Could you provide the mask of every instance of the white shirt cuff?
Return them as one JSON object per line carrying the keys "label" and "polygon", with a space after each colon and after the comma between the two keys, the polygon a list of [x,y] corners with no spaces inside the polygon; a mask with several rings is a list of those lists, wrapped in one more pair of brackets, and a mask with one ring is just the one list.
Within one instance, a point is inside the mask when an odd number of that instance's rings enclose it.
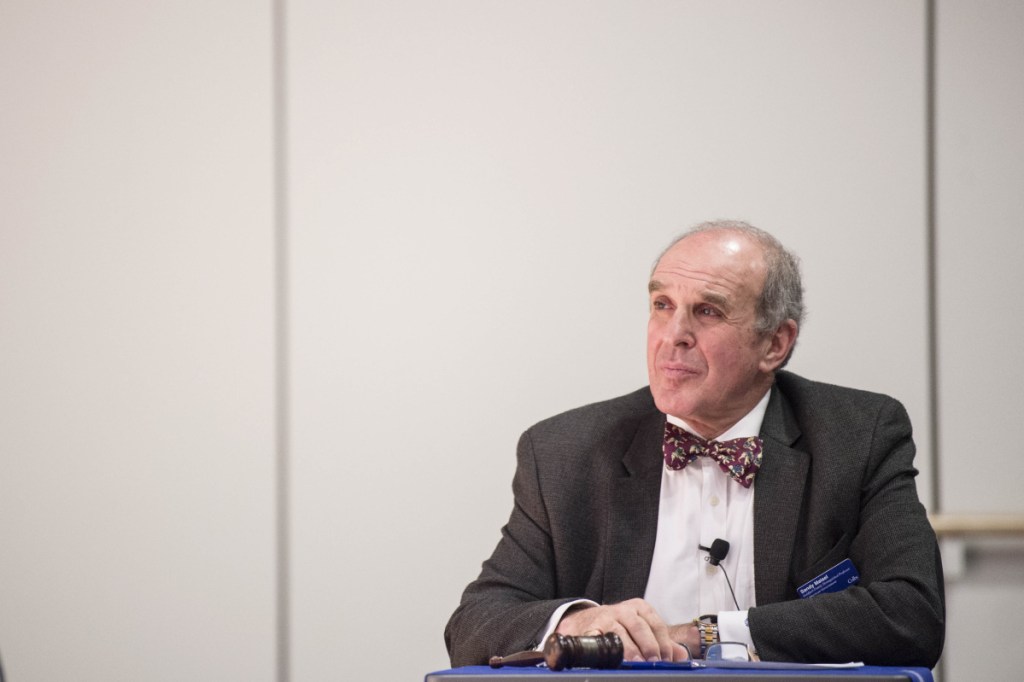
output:
{"label": "white shirt cuff", "polygon": [[566,611],[573,606],[580,604],[586,604],[597,607],[598,603],[585,599],[578,599],[561,605],[556,609],[548,620],[544,628],[540,631],[541,636],[536,640],[538,643],[534,650],[539,651],[543,649],[544,644],[549,636],[554,632]]}
{"label": "white shirt cuff", "polygon": [[718,617],[719,640],[722,642],[739,642],[744,644],[751,650],[755,649],[750,632],[748,621],[748,610],[741,611],[725,611],[719,612]]}

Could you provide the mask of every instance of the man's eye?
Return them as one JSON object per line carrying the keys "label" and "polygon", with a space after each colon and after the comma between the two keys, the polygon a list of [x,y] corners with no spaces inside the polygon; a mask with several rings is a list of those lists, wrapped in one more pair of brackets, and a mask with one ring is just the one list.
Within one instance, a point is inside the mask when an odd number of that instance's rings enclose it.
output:
{"label": "man's eye", "polygon": [[652,305],[653,309],[658,310],[663,310],[668,309],[669,305],[666,301],[658,299],[654,301]]}
{"label": "man's eye", "polygon": [[714,307],[706,305],[702,305],[697,308],[697,314],[700,316],[716,316],[720,313]]}

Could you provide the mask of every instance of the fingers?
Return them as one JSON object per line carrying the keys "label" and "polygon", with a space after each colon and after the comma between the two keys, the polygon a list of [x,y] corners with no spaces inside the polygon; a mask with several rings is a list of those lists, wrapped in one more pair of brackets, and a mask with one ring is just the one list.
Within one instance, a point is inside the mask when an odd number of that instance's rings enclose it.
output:
{"label": "fingers", "polygon": [[689,649],[682,643],[673,642],[673,656],[671,660],[673,662],[680,662],[690,660],[691,656]]}
{"label": "fingers", "polygon": [[625,660],[672,660],[672,643],[668,633],[668,627],[653,608],[646,602],[642,600],[634,600],[640,603],[636,605],[635,616],[629,622],[628,631],[636,646],[639,651],[637,657],[633,659],[628,658]]}
{"label": "fingers", "polygon": [[643,599],[634,599],[614,605],[592,607],[574,611],[562,619],[557,629],[560,634],[590,636],[613,632],[621,637],[624,647],[624,659],[632,661],[677,661],[686,660],[685,650],[671,639],[668,627],[654,609]]}
{"label": "fingers", "polygon": [[696,626],[692,623],[683,623],[685,624],[674,625],[669,627],[669,633],[670,637],[674,642],[678,642],[686,648],[688,652],[700,652],[700,635]]}

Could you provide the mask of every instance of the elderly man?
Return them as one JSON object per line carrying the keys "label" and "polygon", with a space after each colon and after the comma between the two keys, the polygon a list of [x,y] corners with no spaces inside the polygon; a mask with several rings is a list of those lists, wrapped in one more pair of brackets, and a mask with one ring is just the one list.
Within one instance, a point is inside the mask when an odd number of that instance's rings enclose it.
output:
{"label": "elderly man", "polygon": [[813,382],[783,370],[796,342],[803,311],[798,261],[771,235],[742,222],[703,223],[673,243],[660,257],[651,275],[647,357],[650,385],[632,394],[573,410],[541,422],[522,434],[513,486],[515,505],[498,545],[451,618],[444,634],[453,665],[482,664],[491,656],[534,647],[553,631],[573,636],[615,632],[623,641],[627,660],[681,660],[718,641],[740,641],[765,660],[933,666],[945,639],[943,582],[936,541],[915,489],[914,448],[908,416],[899,402],[882,395]]}

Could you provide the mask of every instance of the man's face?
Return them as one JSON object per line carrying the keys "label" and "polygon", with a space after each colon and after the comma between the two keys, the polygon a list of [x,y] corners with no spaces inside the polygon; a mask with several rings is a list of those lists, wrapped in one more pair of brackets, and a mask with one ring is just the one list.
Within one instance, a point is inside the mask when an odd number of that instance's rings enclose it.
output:
{"label": "man's face", "polygon": [[755,332],[755,306],[765,280],[765,264],[761,246],[741,232],[713,231],[694,234],[677,243],[660,259],[651,277],[647,354],[650,385],[658,410],[683,419],[706,438],[715,438],[750,411],[771,384],[773,371],[781,364],[780,349],[771,336]]}

